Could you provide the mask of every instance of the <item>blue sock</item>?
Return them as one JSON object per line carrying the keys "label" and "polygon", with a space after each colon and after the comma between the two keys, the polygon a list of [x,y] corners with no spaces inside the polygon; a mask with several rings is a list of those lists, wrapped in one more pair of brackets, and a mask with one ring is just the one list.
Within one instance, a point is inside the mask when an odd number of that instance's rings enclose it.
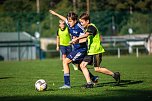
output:
{"label": "blue sock", "polygon": [[64,84],[70,86],[70,77],[69,73],[65,73],[67,74],[64,74]]}

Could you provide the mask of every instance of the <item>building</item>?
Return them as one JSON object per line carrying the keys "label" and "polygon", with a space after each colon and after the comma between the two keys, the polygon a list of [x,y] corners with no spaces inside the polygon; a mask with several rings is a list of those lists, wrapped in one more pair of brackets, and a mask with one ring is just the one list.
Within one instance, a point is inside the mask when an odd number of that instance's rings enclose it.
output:
{"label": "building", "polygon": [[26,32],[1,32],[0,35],[0,60],[5,60],[3,61],[12,60],[31,60],[36,59],[36,49],[35,45],[36,39],[32,36],[30,35]]}
{"label": "building", "polygon": [[104,47],[106,47],[105,49],[109,50],[108,49],[114,50],[114,48],[118,48],[122,50],[122,51],[126,49],[127,49],[129,54],[133,53],[133,50],[136,50],[136,53],[139,49],[139,53],[141,49],[142,51],[145,50],[144,52],[147,53],[148,51],[148,54],[152,54],[152,34],[134,34],[136,35],[131,35],[115,36],[106,36],[102,38],[103,41],[102,42]]}

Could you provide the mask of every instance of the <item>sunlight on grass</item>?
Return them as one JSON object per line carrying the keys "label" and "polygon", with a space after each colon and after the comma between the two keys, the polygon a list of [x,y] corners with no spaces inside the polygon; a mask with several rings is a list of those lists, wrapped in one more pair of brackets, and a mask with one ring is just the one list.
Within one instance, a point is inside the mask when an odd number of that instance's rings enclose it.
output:
{"label": "sunlight on grass", "polygon": [[[121,82],[119,86],[114,86],[115,82],[113,78],[109,76],[97,73],[96,74],[91,66],[89,66],[90,71],[94,74],[99,76],[100,78],[98,83],[95,87],[91,89],[85,89],[80,87],[84,84],[85,84],[85,80],[84,77],[81,72],[77,71],[74,71],[72,67],[71,70],[71,84],[72,88],[71,89],[63,90],[59,90],[58,88],[63,85],[63,80],[62,61],[57,58],[58,59],[51,59],[31,61],[25,61],[17,62],[19,61],[5,62],[0,62],[0,98],[1,101],[21,101],[26,100],[41,101],[39,100],[48,101],[52,100],[58,101],[62,99],[63,101],[80,100],[91,100],[98,101],[96,100],[105,101],[129,101],[130,99],[131,98],[135,100],[144,101],[151,101],[152,99],[152,71],[152,56],[141,56],[137,58],[133,56],[123,56],[119,59],[116,57],[108,56],[104,56],[102,65],[106,66],[109,69],[113,71],[119,71],[121,74]],[[48,87],[47,91],[41,92],[37,92],[34,87],[34,83],[39,79],[43,79],[47,81]]]}

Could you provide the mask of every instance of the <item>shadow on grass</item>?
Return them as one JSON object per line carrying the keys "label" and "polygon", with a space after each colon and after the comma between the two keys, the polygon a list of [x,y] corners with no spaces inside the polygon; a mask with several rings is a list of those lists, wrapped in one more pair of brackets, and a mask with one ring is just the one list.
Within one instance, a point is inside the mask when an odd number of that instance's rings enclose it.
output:
{"label": "shadow on grass", "polygon": [[131,85],[136,84],[143,83],[143,81],[139,81],[131,80],[121,80],[120,84],[119,85],[115,83],[117,82],[111,82],[103,83],[99,83],[95,86],[97,87],[110,86],[114,86],[127,87],[127,85]]}
{"label": "shadow on grass", "polygon": [[9,79],[14,77],[0,77],[0,79]]}
{"label": "shadow on grass", "polygon": [[[106,95],[102,93],[97,94],[93,95],[95,94],[93,93],[89,95],[87,94],[86,96],[82,96],[81,94],[72,95],[68,94],[57,95],[49,94],[51,95],[46,94],[48,95],[41,95],[29,96],[31,95],[25,96],[10,96],[0,97],[0,100],[3,101],[152,101],[152,91],[148,90],[136,90],[130,89],[132,90],[114,90],[108,91],[109,93],[110,95]],[[52,93],[55,91],[50,92]],[[114,93],[112,94],[110,94],[110,93]],[[70,89],[69,92],[71,91]]]}
{"label": "shadow on grass", "polygon": [[[110,82],[102,83],[98,83],[93,87],[97,87],[110,86],[116,86],[123,87],[127,87],[127,85],[131,85],[143,83],[143,81],[127,80],[121,80],[120,84],[116,84],[116,82]],[[79,85],[75,86],[71,86],[74,88],[79,88],[79,87],[83,88],[86,86],[84,85]]]}

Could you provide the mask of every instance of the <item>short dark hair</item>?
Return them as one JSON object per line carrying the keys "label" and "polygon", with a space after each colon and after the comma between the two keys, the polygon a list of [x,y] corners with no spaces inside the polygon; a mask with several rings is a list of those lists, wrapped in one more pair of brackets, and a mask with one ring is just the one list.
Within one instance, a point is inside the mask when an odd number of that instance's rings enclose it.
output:
{"label": "short dark hair", "polygon": [[77,22],[78,18],[78,15],[77,14],[73,12],[69,12],[67,15],[67,19],[69,19],[69,18],[75,21],[76,20]]}
{"label": "short dark hair", "polygon": [[80,15],[80,19],[82,19],[86,21],[89,20],[90,23],[90,18],[89,14],[88,14],[85,12]]}

